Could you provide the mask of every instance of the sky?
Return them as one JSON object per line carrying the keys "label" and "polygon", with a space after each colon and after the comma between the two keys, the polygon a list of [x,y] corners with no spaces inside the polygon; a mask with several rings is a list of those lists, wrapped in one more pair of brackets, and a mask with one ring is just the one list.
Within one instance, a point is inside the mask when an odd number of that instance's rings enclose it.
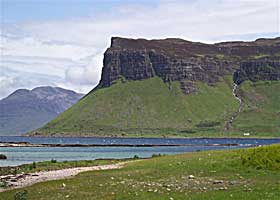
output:
{"label": "sky", "polygon": [[17,89],[22,88],[31,89],[35,87],[48,85],[62,87],[83,93],[87,93],[98,84],[101,76],[103,53],[110,44],[110,37],[115,36],[137,38],[157,39],[171,37],[180,38],[188,40],[210,43],[233,40],[254,40],[261,37],[271,38],[280,36],[280,0],[143,0],[20,0],[0,0],[0,99],[5,97]]}

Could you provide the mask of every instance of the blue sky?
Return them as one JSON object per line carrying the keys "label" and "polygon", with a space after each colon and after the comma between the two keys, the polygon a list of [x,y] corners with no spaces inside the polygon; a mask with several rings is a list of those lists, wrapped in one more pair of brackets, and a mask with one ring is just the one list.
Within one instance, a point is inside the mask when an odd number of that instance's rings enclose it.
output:
{"label": "blue sky", "polygon": [[44,20],[53,20],[67,18],[72,17],[76,17],[85,16],[90,13],[95,13],[94,9],[92,9],[93,5],[93,1],[84,1],[80,4],[78,1],[56,0],[45,1],[45,0],[34,1],[26,0],[27,1],[21,0],[4,0],[2,3],[3,8],[3,12],[2,16],[5,21],[10,22],[15,22],[13,23],[25,21]]}
{"label": "blue sky", "polygon": [[211,43],[232,40],[254,40],[261,37],[275,37],[279,36],[280,13],[279,0],[165,0],[35,0],[0,0],[1,11],[0,16],[1,23],[0,30],[0,99],[19,88],[32,88],[44,85],[59,86],[85,93],[90,90],[99,82],[102,66],[103,53],[110,44],[110,37],[117,36],[135,38],[148,38],[146,39],[173,37],[182,38],[188,40]]}
{"label": "blue sky", "polygon": [[63,19],[76,18],[89,17],[93,17],[101,12],[106,12],[118,6],[130,4],[135,4],[139,5],[140,4],[149,6],[150,7],[155,6],[160,2],[157,0],[139,0],[135,1],[131,0],[1,0],[2,4],[2,9],[3,13],[2,16],[4,21],[17,23],[18,22],[39,20],[39,21]]}

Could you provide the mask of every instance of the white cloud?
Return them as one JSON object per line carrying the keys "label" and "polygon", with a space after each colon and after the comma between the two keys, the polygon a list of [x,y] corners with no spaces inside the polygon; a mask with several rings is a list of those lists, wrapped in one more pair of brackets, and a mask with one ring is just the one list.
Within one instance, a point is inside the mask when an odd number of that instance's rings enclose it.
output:
{"label": "white cloud", "polygon": [[6,96],[6,94],[10,93],[9,88],[14,87],[15,85],[15,81],[13,77],[5,76],[0,76],[0,97],[2,96]]}
{"label": "white cloud", "polygon": [[0,69],[1,69],[0,78],[0,97],[4,97],[11,93],[16,89],[20,88],[24,88],[31,89],[35,87],[33,86],[41,86],[45,85],[54,86],[58,85],[56,83],[63,81],[60,77],[51,75],[42,74],[39,72],[27,72],[14,69],[12,69],[9,67],[5,67],[1,66]]}
{"label": "white cloud", "polygon": [[[97,84],[100,78],[102,63],[102,54],[109,45],[111,36],[154,38],[178,37],[190,40],[208,42],[216,42],[225,39],[253,39],[257,36],[274,35],[279,32],[279,0],[218,0],[208,1],[204,0],[182,1],[173,1],[165,0],[154,6],[140,5],[135,4],[116,7],[96,16],[84,18],[52,21],[35,21],[31,23],[13,24],[3,24],[0,37],[1,60],[0,64],[1,90],[0,97],[7,94],[3,88],[10,88],[8,92],[23,85],[14,80],[22,79],[20,74],[28,75],[33,81],[28,83],[34,87],[42,80],[41,84],[51,84],[45,77],[51,77],[52,84],[74,89],[83,92],[87,92]],[[18,74],[7,73],[7,69],[15,70]],[[41,75],[39,79],[35,76],[39,71]],[[7,76],[18,77],[15,79],[6,78]]]}
{"label": "white cloud", "polygon": [[26,88],[31,89],[36,86],[47,85],[64,87],[70,89],[75,90],[79,92],[85,93],[92,89],[98,82],[100,75],[102,64],[98,61],[102,61],[102,55],[94,55],[78,60],[74,61],[69,59],[55,58],[42,57],[22,56],[12,56],[5,55],[1,56],[0,69],[0,86],[1,88],[0,97],[5,97],[16,89],[19,88]]}
{"label": "white cloud", "polygon": [[100,79],[102,66],[102,59],[103,55],[95,55],[97,56],[87,58],[83,60],[79,61],[81,62],[81,66],[77,66],[71,67],[66,70],[65,77],[67,81],[77,84],[86,85],[95,85],[97,84],[99,79]]}
{"label": "white cloud", "polygon": [[110,36],[115,35],[134,37],[163,38],[172,36],[205,41],[212,41],[212,38],[226,35],[241,34],[247,34],[265,32],[279,32],[279,17],[278,19],[279,9],[278,0],[263,1],[237,0],[210,1],[200,0],[189,3],[188,1],[165,1],[156,7],[136,6],[124,6],[116,8],[111,12],[92,18],[80,19],[69,21],[43,22],[39,26],[36,24],[25,24],[24,29],[37,36],[51,40],[55,40],[59,36],[64,41],[70,42],[77,41],[83,45],[93,45],[99,48],[104,48],[108,43]]}
{"label": "white cloud", "polygon": [[68,67],[74,65],[76,63],[69,59],[63,59],[46,57],[26,56],[3,55],[2,54],[2,58],[0,63],[0,67],[3,68],[7,67],[12,70],[15,70],[24,72],[35,73],[39,72],[42,74],[51,75],[62,76],[66,67],[67,68]]}
{"label": "white cloud", "polygon": [[[25,56],[41,57],[60,58],[70,58],[76,60],[84,57],[89,54],[93,54],[97,50],[92,47],[87,47],[65,43],[62,43],[63,40],[61,40],[61,43],[59,44],[55,42],[47,40],[44,40],[44,38],[37,38],[33,36],[26,37],[18,39],[12,39],[8,37],[2,37],[1,44],[5,49],[3,52],[4,55]],[[62,34],[61,36],[56,36],[61,39],[63,39]]]}

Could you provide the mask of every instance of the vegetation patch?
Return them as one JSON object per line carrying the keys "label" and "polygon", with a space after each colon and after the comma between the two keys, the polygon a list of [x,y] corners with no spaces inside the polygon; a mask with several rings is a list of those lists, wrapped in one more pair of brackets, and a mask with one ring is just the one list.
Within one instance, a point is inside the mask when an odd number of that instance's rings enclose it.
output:
{"label": "vegetation patch", "polygon": [[7,156],[3,154],[0,154],[0,159],[7,159]]}
{"label": "vegetation patch", "polygon": [[265,146],[257,148],[248,149],[241,151],[241,161],[243,165],[249,167],[253,167],[257,169],[279,170],[280,170],[280,145],[272,145],[270,146]]}
{"label": "vegetation patch", "polygon": [[196,127],[201,128],[207,127],[205,128],[210,127],[215,127],[221,125],[221,122],[213,121],[204,121],[200,122],[200,123],[196,125]]}
{"label": "vegetation patch", "polygon": [[16,193],[15,192],[14,199],[15,200],[28,200],[27,196],[28,192],[25,190],[21,191],[20,191]]}

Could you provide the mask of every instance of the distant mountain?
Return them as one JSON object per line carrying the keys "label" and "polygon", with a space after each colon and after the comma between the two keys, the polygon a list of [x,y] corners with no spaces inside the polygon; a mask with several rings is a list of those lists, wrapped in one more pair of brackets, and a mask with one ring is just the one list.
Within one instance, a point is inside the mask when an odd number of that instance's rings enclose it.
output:
{"label": "distant mountain", "polygon": [[260,39],[250,42],[227,42],[212,44],[207,44],[174,38],[159,40],[131,39],[114,37],[111,41],[111,45],[106,51],[104,55],[102,74],[99,85],[75,105],[41,128],[33,132],[32,135],[81,136],[112,136],[135,137],[161,137],[166,136],[179,137],[249,136],[253,137],[262,136],[280,136],[280,37],[271,39]]}
{"label": "distant mountain", "polygon": [[17,90],[7,97],[1,100],[0,101],[0,135],[20,135],[22,134],[38,128],[42,126],[49,121],[54,118],[60,113],[64,111],[70,107],[80,99],[83,95],[70,90],[68,90],[56,87],[37,87],[32,90],[22,89]]}

